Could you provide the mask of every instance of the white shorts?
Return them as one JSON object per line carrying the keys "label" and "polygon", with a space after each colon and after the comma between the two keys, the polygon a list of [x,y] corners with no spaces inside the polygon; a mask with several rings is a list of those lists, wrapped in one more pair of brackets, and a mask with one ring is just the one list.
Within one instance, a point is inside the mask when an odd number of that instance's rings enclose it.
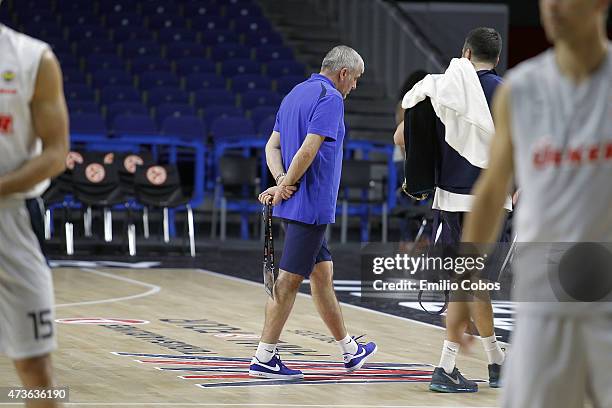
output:
{"label": "white shorts", "polygon": [[612,374],[612,314],[596,314],[581,317],[556,315],[545,313],[522,313],[517,316],[516,325],[511,342],[511,349],[502,374],[503,387],[502,398],[502,408],[518,408],[583,407],[587,397],[595,408],[612,407],[612,390],[610,378]]}
{"label": "white shorts", "polygon": [[29,214],[23,201],[0,201],[0,352],[15,360],[47,354],[56,348],[56,338],[54,320],[54,298],[51,272],[43,256],[37,239],[32,230]]}

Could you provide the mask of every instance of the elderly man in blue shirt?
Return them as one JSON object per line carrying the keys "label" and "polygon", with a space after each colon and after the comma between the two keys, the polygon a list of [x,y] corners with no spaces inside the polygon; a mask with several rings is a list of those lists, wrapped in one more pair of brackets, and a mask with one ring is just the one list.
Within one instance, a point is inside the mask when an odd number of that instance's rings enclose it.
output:
{"label": "elderly man in blue shirt", "polygon": [[357,81],[364,71],[364,62],[360,55],[350,47],[341,45],[333,48],[324,58],[320,73],[295,86],[282,102],[276,117],[274,129],[266,146],[266,162],[277,183],[259,196],[260,202],[274,205],[274,216],[282,219],[285,227],[285,242],[279,267],[280,271],[274,289],[274,299],[268,299],[264,327],[258,348],[250,366],[249,375],[258,377],[293,380],[303,378],[302,371],[289,369],[281,361],[276,348],[281,332],[293,306],[298,291],[303,279],[309,278],[313,300],[320,315],[340,347],[347,372],[358,370],[378,349],[374,343],[361,344],[348,334],[333,287],[333,262],[325,237],[327,225],[335,222],[335,212],[341,172],[345,131],[343,101],[357,85]]}

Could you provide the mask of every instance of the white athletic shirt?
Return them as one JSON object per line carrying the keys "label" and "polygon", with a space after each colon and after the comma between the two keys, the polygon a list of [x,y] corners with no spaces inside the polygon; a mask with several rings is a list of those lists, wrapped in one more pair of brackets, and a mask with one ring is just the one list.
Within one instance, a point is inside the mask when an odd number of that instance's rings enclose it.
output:
{"label": "white athletic shirt", "polygon": [[[0,175],[8,173],[18,168],[27,160],[41,153],[43,146],[34,129],[31,114],[30,104],[35,88],[38,69],[43,52],[49,48],[48,44],[13,30],[0,23]],[[27,193],[17,195],[11,198],[35,197],[39,195],[47,188],[49,181],[44,181]]]}
{"label": "white athletic shirt", "polygon": [[528,243],[519,246],[515,263],[515,298],[525,300],[535,299],[551,301],[551,305],[537,304],[530,305],[540,310],[566,311],[591,310],[601,306],[612,311],[610,304],[581,304],[584,308],[576,307],[576,303],[552,304],[557,299],[551,287],[551,263],[557,262],[558,248],[562,245],[550,243],[612,242],[612,47],[609,43],[606,58],[590,78],[577,85],[560,72],[552,49],[521,64],[509,72],[506,79],[510,87],[511,130],[516,181],[521,191],[515,218],[515,229],[520,243]]}

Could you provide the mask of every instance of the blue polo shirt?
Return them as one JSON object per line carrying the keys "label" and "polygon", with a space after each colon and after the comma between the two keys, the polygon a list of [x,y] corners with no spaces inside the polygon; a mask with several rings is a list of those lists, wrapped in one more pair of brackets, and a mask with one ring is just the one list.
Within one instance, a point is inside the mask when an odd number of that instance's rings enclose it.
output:
{"label": "blue polo shirt", "polygon": [[309,133],[326,137],[311,165],[301,178],[298,189],[291,198],[274,207],[274,216],[309,224],[327,224],[335,222],[335,212],[341,172],[343,153],[342,147],[345,134],[343,98],[331,80],[320,74],[313,74],[309,79],[295,86],[283,100],[277,114],[274,130],[280,133],[281,150],[285,172],[288,170],[293,158]]}

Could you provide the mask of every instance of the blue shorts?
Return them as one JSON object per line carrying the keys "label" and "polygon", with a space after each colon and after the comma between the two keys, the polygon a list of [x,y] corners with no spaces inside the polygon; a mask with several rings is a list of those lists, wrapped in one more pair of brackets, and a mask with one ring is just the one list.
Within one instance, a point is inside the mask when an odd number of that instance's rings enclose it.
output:
{"label": "blue shorts", "polygon": [[316,263],[332,260],[331,254],[328,248],[325,237],[326,225],[307,224],[295,221],[284,220],[282,224],[285,231],[285,237],[284,246],[279,266],[279,269],[308,278],[310,275]]}

